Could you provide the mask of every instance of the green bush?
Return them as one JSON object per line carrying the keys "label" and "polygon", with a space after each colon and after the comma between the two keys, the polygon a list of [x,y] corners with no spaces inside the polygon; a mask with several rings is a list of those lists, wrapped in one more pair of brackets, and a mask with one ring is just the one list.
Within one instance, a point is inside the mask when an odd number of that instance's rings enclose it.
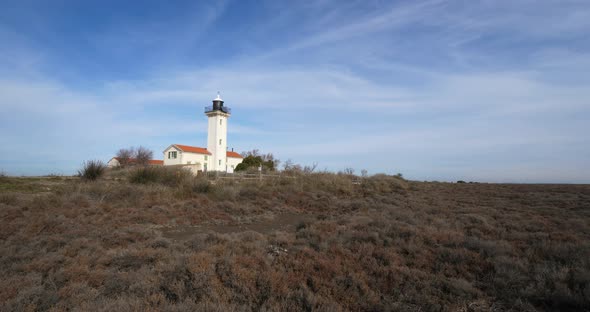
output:
{"label": "green bush", "polygon": [[85,180],[92,181],[96,180],[102,176],[106,170],[106,165],[102,161],[96,160],[91,160],[83,163],[82,169],[78,170],[78,176]]}
{"label": "green bush", "polygon": [[192,173],[187,170],[183,170],[182,168],[174,167],[152,166],[138,167],[129,174],[129,181],[132,183],[144,184],[155,183],[171,186],[179,186],[192,178]]}
{"label": "green bush", "polygon": [[246,171],[249,169],[253,169],[257,170],[261,165],[264,171],[274,171],[276,166],[275,161],[271,159],[265,160],[263,156],[249,155],[243,159],[241,163],[236,166],[235,171]]}

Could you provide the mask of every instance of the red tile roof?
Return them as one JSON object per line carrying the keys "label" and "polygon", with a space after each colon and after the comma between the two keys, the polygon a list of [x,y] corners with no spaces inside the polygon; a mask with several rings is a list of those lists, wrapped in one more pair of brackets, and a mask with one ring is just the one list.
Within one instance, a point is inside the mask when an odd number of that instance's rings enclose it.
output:
{"label": "red tile roof", "polygon": [[177,144],[175,144],[173,145],[177,147],[180,149],[184,152],[189,152],[194,153],[211,155],[211,154],[206,148],[190,146]]}
{"label": "red tile roof", "polygon": [[227,151],[227,152],[226,156],[229,157],[239,158],[243,158],[239,153],[232,151]]}

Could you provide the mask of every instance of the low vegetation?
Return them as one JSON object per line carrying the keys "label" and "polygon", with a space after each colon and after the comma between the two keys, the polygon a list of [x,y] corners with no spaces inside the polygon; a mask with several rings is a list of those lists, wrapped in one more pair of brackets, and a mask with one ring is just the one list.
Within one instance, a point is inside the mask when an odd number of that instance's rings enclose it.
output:
{"label": "low vegetation", "polygon": [[378,175],[361,178],[345,172],[340,174],[294,171],[287,177],[258,180],[221,179],[209,181],[201,177],[184,176],[181,170],[147,167],[107,171],[104,177],[90,184],[60,176],[45,180],[5,177],[1,183],[18,187],[0,187],[0,311],[94,310],[103,311],[536,311],[584,311],[590,309],[590,185],[515,185],[411,182],[395,176]]}
{"label": "low vegetation", "polygon": [[80,176],[83,180],[92,181],[96,180],[102,176],[106,170],[106,165],[102,161],[96,160],[85,161],[82,167],[78,172],[78,176]]}
{"label": "low vegetation", "polygon": [[189,183],[193,179],[191,172],[177,167],[149,166],[144,166],[142,167],[137,167],[129,172],[129,181],[132,183],[146,184],[153,183],[169,186],[178,186],[184,183]]}

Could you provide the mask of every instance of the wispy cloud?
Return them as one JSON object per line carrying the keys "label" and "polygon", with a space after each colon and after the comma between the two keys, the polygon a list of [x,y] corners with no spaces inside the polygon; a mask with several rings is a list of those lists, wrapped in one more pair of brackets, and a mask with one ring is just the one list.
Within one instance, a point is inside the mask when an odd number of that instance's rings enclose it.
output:
{"label": "wispy cloud", "polygon": [[[590,6],[582,2],[571,1],[558,4],[549,1],[508,3],[486,2],[474,3],[439,1],[385,3],[377,2],[350,2],[344,5],[326,1],[304,4],[292,3],[286,8],[271,1],[254,8],[232,3],[187,7],[177,20],[137,19],[117,20],[83,36],[87,43],[74,45],[81,50],[68,62],[63,60],[74,49],[68,45],[38,50],[45,44],[32,33],[18,32],[0,22],[0,65],[4,65],[0,71],[0,155],[0,169],[13,173],[39,174],[53,171],[72,172],[82,160],[97,157],[107,160],[119,147],[142,144],[158,152],[171,143],[205,145],[206,120],[202,111],[219,89],[234,113],[230,121],[230,145],[240,151],[255,148],[276,153],[279,158],[311,163],[334,170],[350,167],[378,172],[403,173],[415,179],[461,179],[528,182],[587,182],[590,154],[588,136],[590,117],[589,97],[590,47],[582,38],[590,29],[586,19]],[[14,157],[13,149],[25,151]]]}

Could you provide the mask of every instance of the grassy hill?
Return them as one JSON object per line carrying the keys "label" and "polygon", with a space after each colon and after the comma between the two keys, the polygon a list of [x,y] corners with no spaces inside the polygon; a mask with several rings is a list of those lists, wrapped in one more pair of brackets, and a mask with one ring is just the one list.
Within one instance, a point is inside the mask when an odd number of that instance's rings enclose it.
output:
{"label": "grassy hill", "polygon": [[379,175],[362,179],[357,185],[349,175],[318,173],[289,178],[248,181],[218,180],[213,184],[204,179],[175,175],[148,183],[129,172],[110,172],[110,178],[89,182],[64,177],[32,178],[0,177],[0,311],[88,310],[109,311],[301,311],[535,311],[539,310],[582,311],[590,309],[590,185],[516,185],[431,183],[406,181],[398,177]]}

